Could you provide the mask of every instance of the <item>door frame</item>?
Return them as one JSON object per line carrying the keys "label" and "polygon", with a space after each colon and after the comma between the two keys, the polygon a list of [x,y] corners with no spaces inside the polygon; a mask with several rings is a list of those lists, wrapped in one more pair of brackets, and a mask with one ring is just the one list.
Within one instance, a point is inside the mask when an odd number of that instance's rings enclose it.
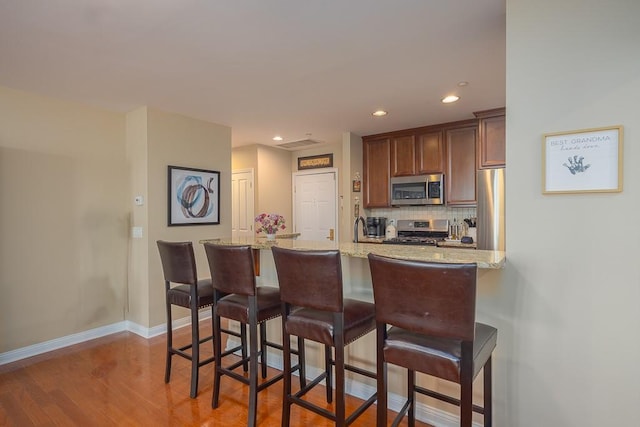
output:
{"label": "door frame", "polygon": [[296,217],[296,194],[297,194],[295,186],[297,177],[307,175],[328,174],[332,173],[335,174],[334,185],[334,192],[336,200],[335,203],[334,219],[335,227],[335,240],[333,241],[339,242],[340,233],[339,214],[339,173],[337,168],[324,168],[320,169],[316,169],[292,172],[292,186],[293,190],[292,195],[292,211],[293,225],[297,224]]}
{"label": "door frame", "polygon": [[[250,222],[252,235],[254,234],[254,229],[255,207],[255,172],[253,168],[246,168],[242,169],[236,169],[231,171],[232,177],[232,183],[234,174],[247,173],[251,174],[251,199],[250,206],[248,206],[247,212],[248,218]],[[233,189],[231,189],[232,197],[234,196]],[[232,210],[234,201],[232,199]],[[248,211],[250,207],[251,212]],[[233,229],[232,232],[233,235]]]}

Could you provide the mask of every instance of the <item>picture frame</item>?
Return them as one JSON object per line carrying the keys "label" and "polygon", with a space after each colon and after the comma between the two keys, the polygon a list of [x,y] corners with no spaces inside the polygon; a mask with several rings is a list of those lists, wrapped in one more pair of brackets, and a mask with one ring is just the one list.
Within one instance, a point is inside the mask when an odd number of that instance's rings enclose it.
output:
{"label": "picture frame", "polygon": [[621,192],[623,177],[623,125],[612,126],[544,134],[542,144],[542,194],[551,194]]}
{"label": "picture frame", "polygon": [[298,158],[298,170],[314,169],[319,168],[326,168],[333,167],[333,153],[324,154],[311,156],[301,157]]}
{"label": "picture frame", "polygon": [[200,169],[168,165],[168,226],[207,225],[220,224],[220,171]]}

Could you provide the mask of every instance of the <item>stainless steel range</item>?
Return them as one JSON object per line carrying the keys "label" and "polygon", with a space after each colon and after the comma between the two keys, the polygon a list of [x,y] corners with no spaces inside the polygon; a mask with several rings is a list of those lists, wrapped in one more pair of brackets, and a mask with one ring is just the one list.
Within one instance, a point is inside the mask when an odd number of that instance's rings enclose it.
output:
{"label": "stainless steel range", "polygon": [[434,219],[430,220],[397,220],[397,237],[383,240],[383,244],[423,245],[427,245],[436,246],[438,241],[442,241],[448,237],[449,229],[449,221],[446,219]]}

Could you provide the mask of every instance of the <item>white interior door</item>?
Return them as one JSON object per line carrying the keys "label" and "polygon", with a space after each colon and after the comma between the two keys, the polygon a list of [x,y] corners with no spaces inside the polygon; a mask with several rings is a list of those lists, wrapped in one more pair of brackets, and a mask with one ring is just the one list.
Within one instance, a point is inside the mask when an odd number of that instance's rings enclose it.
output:
{"label": "white interior door", "polygon": [[295,232],[300,233],[299,239],[317,241],[338,240],[337,219],[337,170],[333,169],[325,172],[298,172],[294,174],[294,215]]}
{"label": "white interior door", "polygon": [[254,178],[253,169],[232,171],[232,237],[249,237],[253,235],[254,225]]}

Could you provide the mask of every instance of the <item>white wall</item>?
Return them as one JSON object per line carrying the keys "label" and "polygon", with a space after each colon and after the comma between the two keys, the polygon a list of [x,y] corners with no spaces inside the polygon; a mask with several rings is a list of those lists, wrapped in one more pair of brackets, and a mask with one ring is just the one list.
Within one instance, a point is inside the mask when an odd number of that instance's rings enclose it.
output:
{"label": "white wall", "polygon": [[[595,1],[544,0],[528,1],[507,0],[507,248],[507,268],[498,287],[484,290],[485,317],[490,317],[501,326],[498,345],[500,364],[496,371],[498,415],[496,425],[525,427],[554,426],[639,426],[640,422],[637,406],[640,401],[640,252],[640,229],[632,223],[640,207],[640,148],[640,107],[640,2],[636,0]],[[624,125],[624,191],[617,194],[541,195],[541,141],[544,133],[614,125]],[[488,302],[491,291],[496,300]]]}

